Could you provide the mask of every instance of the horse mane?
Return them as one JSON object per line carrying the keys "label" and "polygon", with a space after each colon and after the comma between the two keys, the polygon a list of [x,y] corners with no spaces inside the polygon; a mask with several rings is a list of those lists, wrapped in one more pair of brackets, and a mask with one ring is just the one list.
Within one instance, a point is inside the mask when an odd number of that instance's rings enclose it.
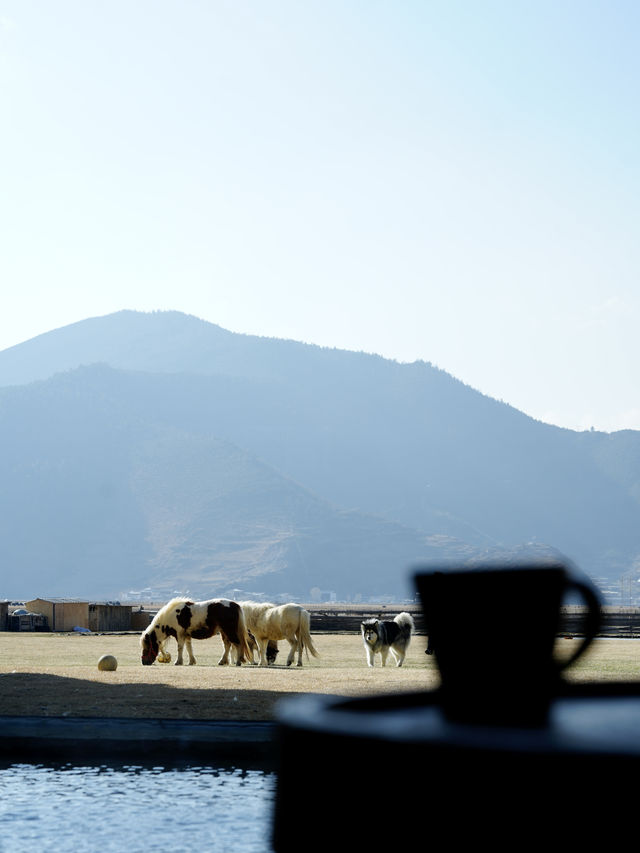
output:
{"label": "horse mane", "polygon": [[243,607],[247,606],[255,610],[261,610],[262,612],[275,606],[272,602],[268,602],[248,600],[245,600],[238,603]]}
{"label": "horse mane", "polygon": [[164,619],[171,610],[175,608],[185,606],[183,605],[190,600],[184,597],[177,597],[172,599],[159,610],[149,626],[149,628],[154,627],[160,620]]}

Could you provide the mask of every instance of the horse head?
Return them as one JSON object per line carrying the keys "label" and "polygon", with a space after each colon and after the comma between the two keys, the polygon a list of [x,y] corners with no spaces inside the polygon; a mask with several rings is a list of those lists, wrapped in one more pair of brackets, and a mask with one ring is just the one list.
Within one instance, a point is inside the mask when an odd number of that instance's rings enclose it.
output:
{"label": "horse head", "polygon": [[150,665],[154,663],[158,654],[159,646],[156,634],[155,629],[151,629],[144,632],[141,637],[142,654],[141,659],[143,665]]}
{"label": "horse head", "polygon": [[269,640],[266,653],[267,659],[268,664],[275,664],[279,649],[276,641]]}

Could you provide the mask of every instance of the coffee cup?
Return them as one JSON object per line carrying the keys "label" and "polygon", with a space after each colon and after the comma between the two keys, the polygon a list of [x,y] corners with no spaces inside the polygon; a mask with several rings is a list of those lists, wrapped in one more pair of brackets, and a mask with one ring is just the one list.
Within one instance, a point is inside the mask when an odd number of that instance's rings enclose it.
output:
{"label": "coffee cup", "polygon": [[[597,589],[587,576],[566,563],[518,564],[487,564],[472,568],[432,567],[416,571],[415,582],[421,600],[430,649],[434,653],[441,679],[440,698],[444,713],[452,721],[489,725],[538,726],[546,722],[550,705],[560,683],[562,671],[584,653],[598,632],[601,624],[601,601]],[[575,648],[561,660],[553,653],[560,627],[561,609],[569,593],[577,593],[585,604],[583,630]]]}

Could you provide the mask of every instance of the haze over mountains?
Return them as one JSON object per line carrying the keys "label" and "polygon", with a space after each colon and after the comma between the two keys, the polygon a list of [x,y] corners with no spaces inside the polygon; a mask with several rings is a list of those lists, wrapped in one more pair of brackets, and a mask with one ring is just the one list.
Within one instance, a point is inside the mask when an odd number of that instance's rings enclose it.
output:
{"label": "haze over mountains", "polygon": [[470,561],[501,553],[547,556],[561,551],[594,577],[614,581],[640,564],[640,432],[578,433],[537,422],[505,404],[486,397],[428,363],[401,364],[372,355],[236,334],[179,312],[140,313],[125,311],[60,328],[0,353],[0,462],[2,509],[0,516],[0,597],[73,596],[116,598],[145,589],[161,599],[177,590],[201,598],[236,592],[306,600],[330,593],[343,600],[412,596],[411,570],[423,561]]}

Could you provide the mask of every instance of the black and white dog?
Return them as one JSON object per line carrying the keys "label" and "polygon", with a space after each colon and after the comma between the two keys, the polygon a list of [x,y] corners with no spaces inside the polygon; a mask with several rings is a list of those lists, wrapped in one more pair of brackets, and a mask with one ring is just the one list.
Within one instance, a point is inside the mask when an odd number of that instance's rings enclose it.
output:
{"label": "black and white dog", "polygon": [[396,661],[396,666],[402,666],[414,629],[414,620],[408,612],[401,612],[392,620],[367,619],[361,623],[361,630],[369,667],[374,667],[374,655],[379,653],[381,657],[381,666],[385,666],[389,651],[391,651]]}

